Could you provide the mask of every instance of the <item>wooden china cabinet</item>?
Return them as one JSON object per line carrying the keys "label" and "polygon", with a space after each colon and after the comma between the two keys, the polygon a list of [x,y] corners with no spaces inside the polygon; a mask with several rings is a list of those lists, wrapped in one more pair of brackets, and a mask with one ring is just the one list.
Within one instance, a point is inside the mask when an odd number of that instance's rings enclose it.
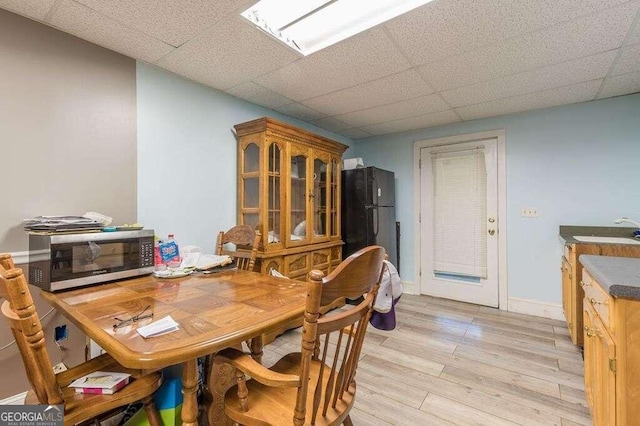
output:
{"label": "wooden china cabinet", "polygon": [[267,274],[272,268],[291,278],[304,280],[310,269],[318,269],[328,273],[339,264],[342,258],[342,243],[340,229],[341,169],[342,155],[348,146],[279,121],[266,117],[234,126],[238,136],[238,196],[237,203],[238,223],[252,226],[260,236],[260,242],[255,269]]}

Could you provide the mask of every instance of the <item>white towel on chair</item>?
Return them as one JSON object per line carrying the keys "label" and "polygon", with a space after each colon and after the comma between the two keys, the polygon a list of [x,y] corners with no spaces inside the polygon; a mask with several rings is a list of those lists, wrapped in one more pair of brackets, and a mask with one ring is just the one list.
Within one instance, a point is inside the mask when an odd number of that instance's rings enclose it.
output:
{"label": "white towel on chair", "polygon": [[374,311],[381,313],[387,313],[392,309],[394,300],[396,300],[400,298],[403,292],[403,287],[397,270],[392,263],[388,261],[384,261],[385,265],[378,293],[374,305]]}

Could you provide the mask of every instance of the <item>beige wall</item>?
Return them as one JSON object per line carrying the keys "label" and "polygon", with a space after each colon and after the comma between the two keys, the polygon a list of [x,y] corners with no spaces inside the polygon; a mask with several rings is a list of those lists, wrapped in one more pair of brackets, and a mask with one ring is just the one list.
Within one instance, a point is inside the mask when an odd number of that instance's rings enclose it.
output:
{"label": "beige wall", "polygon": [[[0,205],[0,252],[20,252],[28,249],[28,240],[21,226],[21,219],[36,215],[81,214],[90,210],[113,216],[115,224],[130,223],[137,221],[136,192],[136,97],[135,61],[131,59],[0,9],[0,172],[3,183],[3,196]],[[53,364],[61,360],[73,366],[84,359],[84,336],[61,315],[52,313],[43,323]],[[25,391],[28,387],[17,349],[14,345],[0,352],[0,399]],[[53,342],[53,327],[68,323],[70,339],[64,343],[68,350],[61,354]],[[0,349],[13,339],[3,320],[0,324]],[[37,289],[32,287],[40,316],[51,308],[37,297]]]}
{"label": "beige wall", "polygon": [[0,133],[1,152],[0,167],[5,187],[0,219],[0,249],[6,251],[27,251],[27,238],[21,227],[21,219],[35,215],[82,214],[87,211],[97,211],[113,217],[116,223],[131,223],[136,221],[136,110],[135,61],[131,59],[6,11],[0,10]]}

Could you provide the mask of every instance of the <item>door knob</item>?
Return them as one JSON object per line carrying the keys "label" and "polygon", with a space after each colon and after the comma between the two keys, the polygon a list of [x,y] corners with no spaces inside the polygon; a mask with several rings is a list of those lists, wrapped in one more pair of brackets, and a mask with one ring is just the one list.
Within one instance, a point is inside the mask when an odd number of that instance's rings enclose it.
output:
{"label": "door knob", "polygon": [[494,223],[495,222],[495,218],[492,217],[487,220],[491,223]]}
{"label": "door knob", "polygon": [[495,233],[495,229],[489,229],[488,232],[490,235],[494,235]]}

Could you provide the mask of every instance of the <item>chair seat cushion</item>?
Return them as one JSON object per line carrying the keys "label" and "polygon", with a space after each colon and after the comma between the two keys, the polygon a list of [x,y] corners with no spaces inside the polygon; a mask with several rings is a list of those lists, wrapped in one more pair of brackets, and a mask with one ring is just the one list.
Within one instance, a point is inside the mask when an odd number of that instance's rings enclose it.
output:
{"label": "chair seat cushion", "polygon": [[[251,425],[293,425],[294,410],[298,387],[282,388],[265,386],[255,380],[251,380],[247,382],[248,394],[248,411],[243,412],[240,407],[236,386],[229,389],[225,397],[225,411],[229,417],[240,424]],[[334,408],[330,402],[326,415],[322,416],[322,408],[324,404],[324,395],[320,396],[319,410],[314,425],[328,425],[341,424],[347,416],[353,404],[356,387],[355,381],[352,381],[347,391],[343,393],[342,398],[337,400]],[[318,361],[312,361],[310,368],[310,375],[306,411],[305,424],[311,424],[311,415],[313,411],[314,395],[322,363]],[[299,375],[301,353],[291,353],[280,359],[271,369],[279,373]],[[325,365],[322,378],[324,389],[331,373],[331,368]]]}

